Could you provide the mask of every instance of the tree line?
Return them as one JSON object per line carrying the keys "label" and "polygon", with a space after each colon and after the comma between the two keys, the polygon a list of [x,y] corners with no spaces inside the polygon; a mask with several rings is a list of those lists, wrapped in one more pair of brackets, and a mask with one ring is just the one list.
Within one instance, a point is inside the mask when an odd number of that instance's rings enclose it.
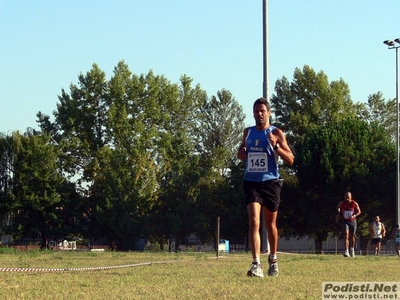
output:
{"label": "tree line", "polygon": [[[246,244],[248,225],[242,187],[244,164],[235,158],[244,128],[245,113],[229,90],[223,89],[210,97],[186,75],[181,76],[179,83],[172,83],[166,78],[150,71],[146,74],[137,75],[132,73],[125,62],[121,60],[116,66],[110,79],[95,63],[86,74],[79,74],[77,84],[71,84],[68,91],[62,89],[52,116],[37,112],[38,129],[28,128],[25,133],[14,132],[10,135],[0,134],[0,204],[1,232],[16,241],[29,238],[40,239],[43,248],[49,239],[57,240],[69,236],[79,237],[91,243],[101,240],[120,250],[133,249],[136,241],[142,238],[158,243],[162,250],[176,250],[194,233],[203,243],[216,241],[216,219],[221,216],[221,235],[233,243]],[[334,209],[346,190],[350,189],[362,208],[364,221],[379,213],[383,219],[394,221],[396,157],[395,141],[395,100],[386,101],[379,92],[370,96],[367,103],[353,103],[348,85],[342,79],[330,82],[323,72],[316,73],[310,66],[295,70],[292,83],[285,76],[275,82],[275,92],[270,99],[273,110],[273,123],[285,130],[290,147],[294,150],[296,160],[292,168],[282,164],[281,168],[285,183],[279,220],[280,235],[285,236],[310,236],[315,238],[317,250],[329,234],[338,230]]]}

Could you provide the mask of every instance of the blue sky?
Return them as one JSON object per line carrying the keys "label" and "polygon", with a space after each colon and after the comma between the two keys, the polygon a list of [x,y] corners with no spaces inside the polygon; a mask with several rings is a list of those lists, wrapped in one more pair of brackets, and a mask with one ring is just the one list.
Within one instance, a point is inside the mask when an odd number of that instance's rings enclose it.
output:
{"label": "blue sky", "polygon": [[[27,127],[37,128],[36,115],[38,111],[52,115],[63,87],[68,93],[70,84],[78,82],[77,76],[90,70],[95,62],[107,75],[107,80],[111,77],[113,69],[119,61],[124,60],[134,74],[145,74],[150,70],[159,75],[163,75],[173,83],[178,83],[181,75],[187,74],[211,96],[223,88],[229,90],[244,109],[247,125],[253,124],[252,107],[254,100],[262,95],[263,65],[262,0],[113,0],[71,0],[67,1],[47,0],[0,0],[0,35],[2,39],[0,49],[0,132],[7,133],[18,130],[24,132]],[[369,95],[381,91],[386,99],[395,98],[395,50],[388,50],[383,41],[400,37],[400,1],[344,0],[329,1],[313,0],[302,1],[286,0],[268,0],[269,90],[272,95],[276,79],[286,76],[292,82],[294,69],[308,65],[318,72],[323,70],[331,81],[343,78],[349,85],[353,102],[366,102]]]}

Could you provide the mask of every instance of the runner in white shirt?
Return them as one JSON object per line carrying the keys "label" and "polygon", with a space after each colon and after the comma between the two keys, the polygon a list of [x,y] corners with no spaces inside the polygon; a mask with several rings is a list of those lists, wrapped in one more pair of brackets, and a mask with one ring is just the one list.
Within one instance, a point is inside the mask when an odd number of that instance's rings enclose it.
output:
{"label": "runner in white shirt", "polygon": [[380,218],[381,217],[377,216],[374,218],[374,222],[370,224],[370,230],[372,241],[372,246],[374,250],[374,255],[380,255],[381,245],[382,238],[385,237],[386,231],[384,224],[380,222]]}

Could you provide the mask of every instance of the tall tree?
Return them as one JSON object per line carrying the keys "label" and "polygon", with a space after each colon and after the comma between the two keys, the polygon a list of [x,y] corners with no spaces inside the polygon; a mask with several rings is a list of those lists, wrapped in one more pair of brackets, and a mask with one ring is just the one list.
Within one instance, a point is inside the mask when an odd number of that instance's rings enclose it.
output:
{"label": "tall tree", "polygon": [[14,147],[13,140],[12,136],[0,134],[0,217],[1,223],[0,235],[11,233],[10,227],[10,223],[12,219],[12,206],[13,202],[12,200],[11,193],[13,186],[13,177],[14,172],[13,168],[14,162]]}
{"label": "tall tree", "polygon": [[203,119],[201,124],[202,152],[202,156],[203,160],[210,161],[213,170],[217,171],[221,175],[226,178],[229,173],[229,167],[232,160],[236,155],[237,149],[241,141],[243,133],[245,116],[241,107],[229,91],[224,89],[217,92],[217,96],[212,96],[210,100],[204,103],[202,110]]}
{"label": "tall tree", "polygon": [[[317,73],[310,66],[306,65],[302,69],[296,68],[293,75],[293,81],[291,82],[284,76],[276,81],[275,88],[275,94],[272,95],[271,100],[272,108],[274,115],[272,123],[285,130],[289,145],[294,151],[295,156],[297,161],[297,154],[298,144],[302,145],[303,141],[307,136],[312,131],[332,123],[336,123],[347,118],[359,115],[360,111],[365,111],[364,105],[354,105],[351,99],[348,84],[342,79],[329,82],[327,75],[322,71]],[[302,225],[300,222],[302,219],[298,214],[299,203],[302,203],[302,191],[297,181],[301,180],[296,163],[292,167],[282,166],[285,171],[285,187],[282,193],[282,212],[279,220],[281,231],[287,235],[302,235],[301,230],[297,231],[292,229],[300,229]]]}
{"label": "tall tree", "polygon": [[58,161],[58,151],[50,142],[50,137],[45,135],[21,135],[16,132],[13,136],[14,148],[14,184],[12,192],[14,219],[14,226],[20,229],[20,237],[42,238],[41,246],[46,247],[46,240],[49,236],[50,224],[57,220],[57,209],[61,207],[61,198],[59,190],[64,181]]}
{"label": "tall tree", "polygon": [[348,84],[342,79],[335,81],[329,82],[326,74],[322,71],[317,73],[309,66],[305,65],[302,70],[296,67],[293,77],[291,84],[285,76],[276,81],[275,88],[276,95],[272,95],[271,100],[273,107],[275,119],[274,123],[287,132],[289,142],[292,143],[302,139],[306,133],[313,129],[331,122],[337,122],[346,118],[356,116],[357,112],[357,106],[353,104],[350,94],[350,90]]}
{"label": "tall tree", "polygon": [[82,193],[86,194],[87,186],[91,185],[93,174],[93,160],[96,156],[96,152],[109,142],[109,137],[106,131],[106,123],[109,105],[108,102],[108,88],[105,73],[94,63],[92,69],[85,74],[81,73],[78,77],[78,84],[70,84],[70,94],[63,89],[61,94],[58,98],[57,108],[53,113],[56,121],[51,122],[49,116],[45,115],[40,112],[37,114],[38,118],[38,122],[42,132],[50,134],[55,141],[59,143],[65,154],[64,157],[66,170],[69,174],[78,184]]}
{"label": "tall tree", "polygon": [[327,239],[329,233],[335,230],[335,207],[342,198],[344,192],[350,190],[357,200],[363,213],[359,220],[369,219],[371,213],[376,213],[384,207],[389,208],[389,203],[394,203],[394,196],[388,187],[393,184],[394,176],[393,164],[394,150],[389,136],[385,135],[385,129],[375,123],[369,124],[356,118],[350,118],[337,123],[331,123],[324,127],[315,128],[308,133],[304,140],[296,145],[296,165],[301,194],[299,198],[301,202],[300,211],[297,225],[301,235],[306,235],[314,237],[317,251],[322,251],[322,242]]}
{"label": "tall tree", "polygon": [[[238,189],[237,183],[232,178],[243,178],[243,169],[240,167],[241,163],[236,158],[237,150],[241,142],[243,131],[245,127],[244,122],[245,117],[242,108],[233,96],[228,90],[223,89],[217,92],[217,96],[212,96],[202,107],[202,115],[200,127],[201,133],[201,155],[202,167],[204,174],[199,183],[201,187],[197,205],[199,212],[197,226],[197,234],[204,240],[215,238],[216,219],[220,216],[224,225],[223,230],[226,238],[235,236],[235,232],[241,234],[243,226],[246,222],[235,222],[242,217],[245,211],[240,183]],[[240,174],[235,173],[237,170]]]}
{"label": "tall tree", "polygon": [[[196,116],[206,96],[199,86],[191,87],[192,80],[186,76],[182,76],[180,85],[172,84],[163,76],[157,76],[151,71],[147,74],[133,75],[126,64],[122,61],[114,68],[114,74],[109,82],[105,80],[105,74],[94,64],[92,70],[85,75],[79,75],[79,85],[70,85],[71,93],[62,92],[55,116],[55,122],[51,123],[48,116],[38,114],[40,124],[43,132],[52,132],[64,149],[66,164],[81,188],[81,193],[87,197],[87,214],[91,222],[89,230],[94,236],[106,236],[111,243],[134,238],[133,233],[139,234],[135,229],[140,228],[144,218],[155,203],[162,203],[161,199],[178,199],[187,206],[193,199],[192,190],[195,185],[198,159],[194,150],[198,142]],[[168,207],[175,209],[181,207],[169,202]],[[181,225],[180,230],[187,230],[181,236],[185,235],[190,228]],[[112,225],[117,218],[122,223],[117,226]],[[178,211],[176,216],[185,216],[189,214]],[[193,181],[187,179],[193,177]],[[188,207],[185,211],[191,211]],[[173,234],[177,236],[176,230]]]}
{"label": "tall tree", "polygon": [[160,122],[159,130],[160,134],[160,138],[157,144],[159,156],[157,156],[160,167],[160,194],[159,203],[156,211],[160,213],[157,217],[161,225],[159,233],[161,237],[168,242],[171,251],[172,241],[175,241],[175,250],[177,250],[181,243],[185,243],[186,239],[193,231],[193,227],[196,214],[194,205],[198,194],[198,182],[203,171],[197,147],[199,142],[198,129],[198,117],[202,103],[204,103],[206,96],[205,92],[198,86],[192,87],[192,79],[186,76],[182,76],[176,97],[172,97],[176,93],[172,93],[161,102],[161,111],[166,112],[165,120]]}

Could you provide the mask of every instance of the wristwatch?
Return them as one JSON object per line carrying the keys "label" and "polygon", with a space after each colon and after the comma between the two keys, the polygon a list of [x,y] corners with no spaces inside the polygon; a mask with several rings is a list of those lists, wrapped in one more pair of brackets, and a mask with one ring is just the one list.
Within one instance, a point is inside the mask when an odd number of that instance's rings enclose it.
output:
{"label": "wristwatch", "polygon": [[279,144],[276,144],[273,148],[274,151],[278,151],[276,150],[280,147]]}

